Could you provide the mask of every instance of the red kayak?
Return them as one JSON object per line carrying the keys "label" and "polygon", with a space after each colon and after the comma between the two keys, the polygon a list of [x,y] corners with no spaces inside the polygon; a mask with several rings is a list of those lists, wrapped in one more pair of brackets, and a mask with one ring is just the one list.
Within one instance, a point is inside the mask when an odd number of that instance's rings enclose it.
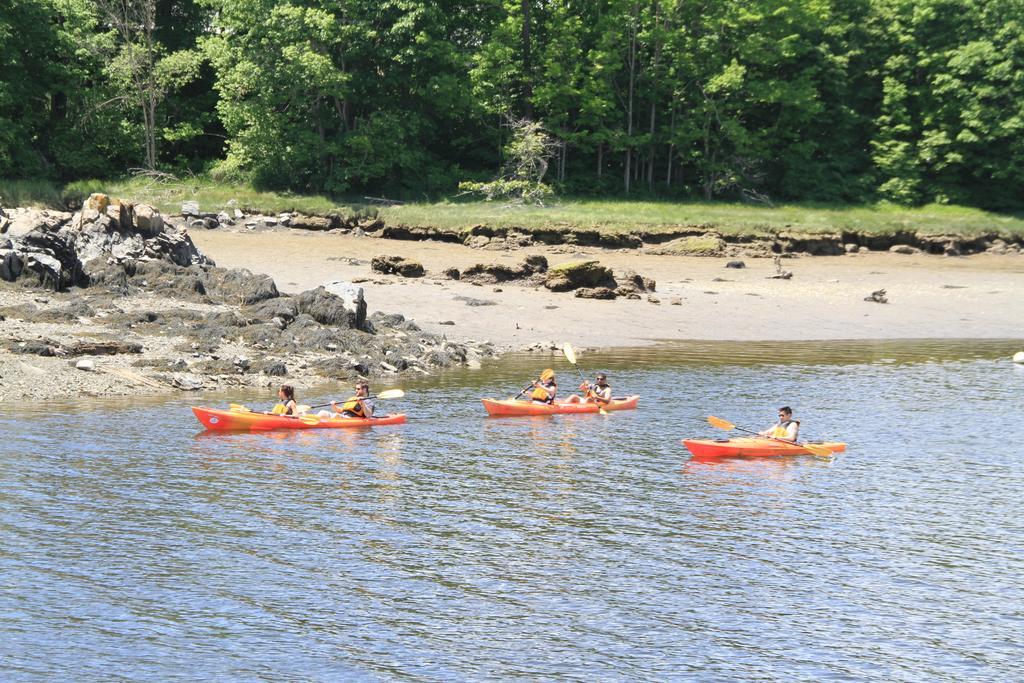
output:
{"label": "red kayak", "polygon": [[[723,440],[701,439],[689,439],[682,442],[695,457],[735,457],[739,456],[756,457],[766,457],[811,454],[811,452],[801,445],[772,439],[760,438],[736,438]],[[833,453],[846,451],[846,444],[841,442],[809,442],[814,446],[827,449]]]}
{"label": "red kayak", "polygon": [[248,411],[237,411],[196,407],[192,407],[193,412],[206,429],[214,431],[262,431],[282,429],[353,428],[400,424],[406,422],[406,414],[394,414],[371,418],[337,417],[322,418],[309,414],[296,417],[270,414]]}
{"label": "red kayak", "polygon": [[603,406],[605,411],[629,410],[636,408],[639,400],[639,395],[626,397],[612,398],[611,402],[603,405],[593,402],[575,402],[557,401],[552,404],[539,403],[527,400],[505,400],[481,399],[484,406],[490,416],[527,416],[584,413],[598,413]]}

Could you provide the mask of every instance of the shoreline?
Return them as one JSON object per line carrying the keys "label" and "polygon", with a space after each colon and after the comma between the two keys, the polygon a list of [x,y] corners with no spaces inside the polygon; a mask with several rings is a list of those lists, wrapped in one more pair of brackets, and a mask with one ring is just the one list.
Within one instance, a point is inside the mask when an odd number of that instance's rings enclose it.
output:
{"label": "shoreline", "polygon": [[[771,279],[777,267],[771,258],[743,258],[745,269],[725,268],[728,258],[648,254],[640,250],[532,246],[498,251],[440,242],[408,242],[353,235],[277,230],[250,233],[218,230],[192,232],[193,241],[221,265],[271,275],[283,291],[298,291],[332,279],[356,280],[365,291],[369,309],[402,310],[425,330],[464,339],[488,340],[504,353],[568,339],[587,347],[641,346],[667,341],[696,340],[748,341],[777,340],[1019,338],[1024,332],[1024,258],[1017,255],[982,254],[960,257],[884,253],[794,257],[781,260],[781,267],[793,273],[792,279]],[[656,290],[641,299],[592,300],[512,282],[483,286],[443,277],[444,268],[464,269],[478,263],[516,266],[526,255],[544,255],[552,266],[568,261],[597,260],[618,275],[629,269],[657,281]],[[372,272],[368,261],[379,255],[399,255],[420,261],[428,273],[422,278],[409,278]],[[863,299],[884,288],[889,303],[881,304]]]}
{"label": "shoreline", "polygon": [[[451,366],[479,367],[482,359],[520,350],[552,354],[567,340],[579,349],[621,349],[690,342],[703,346],[749,344],[750,354],[757,354],[757,341],[1024,340],[1024,258],[1016,254],[978,254],[964,257],[868,252],[834,256],[789,255],[783,260],[745,255],[742,268],[725,267],[734,257],[669,255],[642,248],[609,249],[565,244],[491,245],[389,239],[352,232],[319,232],[281,228],[250,230],[242,227],[179,233],[224,269],[244,268],[239,294],[273,280],[284,298],[269,301],[284,303],[334,281],[353,283],[364,289],[367,317],[377,319],[378,333],[362,342],[378,347],[365,357],[351,351],[341,331],[336,351],[304,344],[325,341],[314,335],[290,349],[263,352],[250,334],[268,320],[229,302],[199,303],[169,292],[163,271],[118,297],[102,287],[72,288],[62,292],[19,285],[0,286],[0,320],[6,344],[0,346],[0,391],[10,398],[39,400],[81,397],[163,395],[198,390],[220,394],[257,390],[285,382],[309,387],[349,381],[353,374],[369,374],[386,383]],[[478,263],[514,271],[525,258],[542,256],[553,269],[564,263],[592,260],[611,270],[621,284],[630,271],[657,285],[606,301],[547,290],[536,276],[497,282],[451,278],[450,268],[464,272]],[[420,278],[375,272],[370,262],[383,255],[415,259],[427,271]],[[87,343],[136,345],[140,349],[99,355],[73,348]],[[209,319],[229,320],[222,339],[217,339]],[[864,300],[883,288],[888,304]],[[288,374],[281,376],[271,366],[285,360]],[[75,368],[79,360],[88,361],[88,372]],[[775,277],[781,269],[792,274],[787,280]]]}

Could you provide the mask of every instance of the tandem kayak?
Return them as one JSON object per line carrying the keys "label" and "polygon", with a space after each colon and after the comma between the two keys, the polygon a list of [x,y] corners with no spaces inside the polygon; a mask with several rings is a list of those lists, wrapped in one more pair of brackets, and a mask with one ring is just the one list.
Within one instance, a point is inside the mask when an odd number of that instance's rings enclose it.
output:
{"label": "tandem kayak", "polygon": [[[799,444],[794,444],[771,439],[755,438],[736,438],[727,440],[695,439],[684,440],[683,444],[695,457],[726,457],[735,456],[766,457],[810,454],[811,452]],[[846,444],[841,442],[809,442],[814,446],[826,448],[834,453],[846,451]]]}
{"label": "tandem kayak", "polygon": [[628,410],[636,408],[639,400],[639,394],[634,396],[613,398],[610,403],[600,406],[596,403],[580,402],[576,403],[559,401],[552,404],[537,403],[532,401],[481,399],[484,406],[490,416],[526,416],[585,413],[598,413],[602,407],[607,411]]}
{"label": "tandem kayak", "polygon": [[283,429],[352,428],[381,426],[405,423],[407,417],[403,414],[392,414],[379,417],[362,418],[333,417],[320,419],[315,415],[307,415],[300,417],[273,415],[259,412],[237,411],[199,407],[193,407],[192,410],[203,426],[212,431],[259,431]]}

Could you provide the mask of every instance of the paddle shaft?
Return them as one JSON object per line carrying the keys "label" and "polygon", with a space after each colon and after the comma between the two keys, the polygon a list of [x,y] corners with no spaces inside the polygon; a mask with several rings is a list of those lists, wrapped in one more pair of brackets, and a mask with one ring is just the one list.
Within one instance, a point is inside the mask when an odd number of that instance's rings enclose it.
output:
{"label": "paddle shaft", "polygon": [[[364,397],[353,397],[354,399],[357,398],[360,400],[368,400],[380,398],[382,397],[378,395],[371,395]],[[310,411],[311,410],[316,408],[320,408],[332,405],[332,403],[327,403],[323,404],[320,404],[309,406]]]}
{"label": "paddle shaft", "polygon": [[[820,448],[812,445],[799,443],[795,441],[791,441],[781,438],[762,435],[761,433],[739,427],[734,425],[733,429],[755,435],[764,438],[777,441],[791,445],[803,447],[815,455],[820,455],[814,451],[819,450],[826,451],[829,456],[833,454],[829,449],[822,447]],[[823,452],[821,455],[825,455]]]}

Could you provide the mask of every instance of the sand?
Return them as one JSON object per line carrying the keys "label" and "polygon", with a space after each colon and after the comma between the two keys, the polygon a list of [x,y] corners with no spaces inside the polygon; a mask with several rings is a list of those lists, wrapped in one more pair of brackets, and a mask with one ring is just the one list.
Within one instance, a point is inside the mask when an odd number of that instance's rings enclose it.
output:
{"label": "sand", "polygon": [[[777,271],[771,259],[746,258],[744,269],[726,269],[724,258],[652,255],[636,250],[575,249],[563,246],[492,251],[445,243],[386,240],[372,237],[281,230],[257,233],[233,231],[197,231],[190,233],[198,248],[224,267],[241,267],[273,276],[282,292],[298,292],[332,280],[369,279],[362,283],[370,311],[401,312],[428,331],[443,332],[453,338],[487,340],[506,350],[568,340],[589,347],[635,346],[670,340],[795,340],[957,338],[1024,338],[1024,256],[983,254],[961,257],[875,253],[831,257],[811,256],[782,259],[782,268],[794,272],[791,280],[767,279]],[[518,264],[526,254],[544,254],[552,265],[578,259],[596,259],[619,274],[629,269],[658,281],[654,299],[598,301],[511,283],[485,287],[444,279],[440,274],[446,267],[465,268],[476,263]],[[413,279],[372,273],[368,261],[377,255],[400,255],[422,262],[429,274]],[[864,297],[885,288],[889,304],[866,302]],[[471,306],[457,296],[489,301],[495,305]]]}

